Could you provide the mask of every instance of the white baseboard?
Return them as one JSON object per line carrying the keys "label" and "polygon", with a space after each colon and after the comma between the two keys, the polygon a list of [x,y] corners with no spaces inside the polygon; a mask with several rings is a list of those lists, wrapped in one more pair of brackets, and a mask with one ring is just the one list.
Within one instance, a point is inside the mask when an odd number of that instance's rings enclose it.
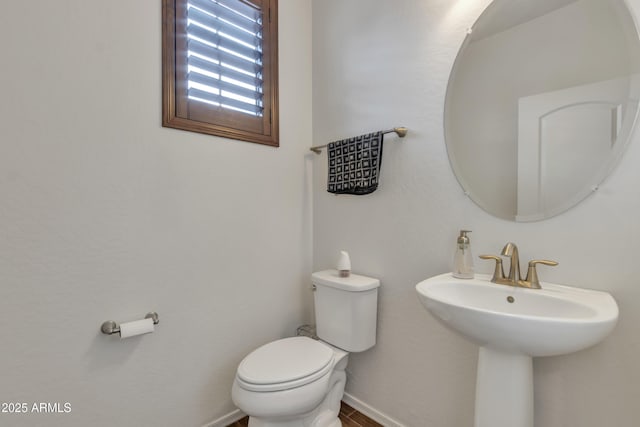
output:
{"label": "white baseboard", "polygon": [[246,416],[243,412],[237,409],[221,417],[202,426],[203,427],[225,427],[245,417]]}
{"label": "white baseboard", "polygon": [[383,413],[377,410],[365,403],[351,395],[345,392],[342,400],[345,401],[344,402],[363,414],[386,427],[407,427]]}
{"label": "white baseboard", "polygon": [[[342,400],[347,404],[368,417],[386,427],[406,427],[406,426],[383,413],[375,409],[362,401],[347,393],[344,393]],[[237,409],[221,417],[202,426],[203,427],[225,427],[245,417],[246,415],[238,409]]]}

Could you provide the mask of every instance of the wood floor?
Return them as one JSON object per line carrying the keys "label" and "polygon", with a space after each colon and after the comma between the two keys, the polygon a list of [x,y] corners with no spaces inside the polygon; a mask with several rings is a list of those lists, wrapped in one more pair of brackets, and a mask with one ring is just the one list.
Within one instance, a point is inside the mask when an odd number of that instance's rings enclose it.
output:
{"label": "wood floor", "polygon": [[341,408],[339,416],[340,420],[342,421],[343,427],[384,427],[375,421],[374,421],[343,402],[341,402]]}
{"label": "wood floor", "polygon": [[[342,423],[343,427],[383,427],[382,425],[372,420],[348,405],[342,402],[339,417]],[[246,417],[228,426],[229,427],[248,427],[248,417]]]}

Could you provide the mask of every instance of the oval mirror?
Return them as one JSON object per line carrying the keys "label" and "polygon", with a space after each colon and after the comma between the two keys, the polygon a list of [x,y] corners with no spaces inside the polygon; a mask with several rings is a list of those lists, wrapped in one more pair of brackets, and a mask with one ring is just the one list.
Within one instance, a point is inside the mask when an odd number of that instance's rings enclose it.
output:
{"label": "oval mirror", "polygon": [[556,215],[577,204],[595,190],[613,168],[624,151],[637,115],[639,94],[640,44],[634,20],[624,0],[494,0],[475,23],[458,53],[448,84],[445,106],[445,138],[450,162],[459,182],[470,198],[486,211],[500,218],[518,221],[536,221]]}

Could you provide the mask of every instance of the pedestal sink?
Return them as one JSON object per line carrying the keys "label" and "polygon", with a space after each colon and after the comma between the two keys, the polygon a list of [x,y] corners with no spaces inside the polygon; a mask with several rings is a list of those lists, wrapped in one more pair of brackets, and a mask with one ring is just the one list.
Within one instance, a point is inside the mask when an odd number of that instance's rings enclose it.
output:
{"label": "pedestal sink", "polygon": [[530,289],[494,284],[488,275],[476,274],[474,279],[458,279],[447,273],[420,282],[416,287],[421,303],[445,326],[480,345],[476,389],[475,427],[533,427],[533,380],[532,357],[559,355],[575,352],[591,346],[601,341],[612,331],[618,319],[618,306],[609,293],[542,282],[542,289]]}

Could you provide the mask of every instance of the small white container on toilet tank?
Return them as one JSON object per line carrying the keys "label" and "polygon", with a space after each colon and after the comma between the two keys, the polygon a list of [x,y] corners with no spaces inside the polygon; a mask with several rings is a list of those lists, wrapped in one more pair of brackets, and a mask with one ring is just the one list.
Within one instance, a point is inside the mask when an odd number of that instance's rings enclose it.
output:
{"label": "small white container on toilet tank", "polygon": [[320,339],[344,350],[351,352],[359,352],[364,351],[374,346],[376,342],[377,304],[378,287],[380,286],[380,280],[351,273],[350,277],[340,277],[338,270],[326,270],[312,273],[312,281],[315,290],[314,295],[317,334]]}

